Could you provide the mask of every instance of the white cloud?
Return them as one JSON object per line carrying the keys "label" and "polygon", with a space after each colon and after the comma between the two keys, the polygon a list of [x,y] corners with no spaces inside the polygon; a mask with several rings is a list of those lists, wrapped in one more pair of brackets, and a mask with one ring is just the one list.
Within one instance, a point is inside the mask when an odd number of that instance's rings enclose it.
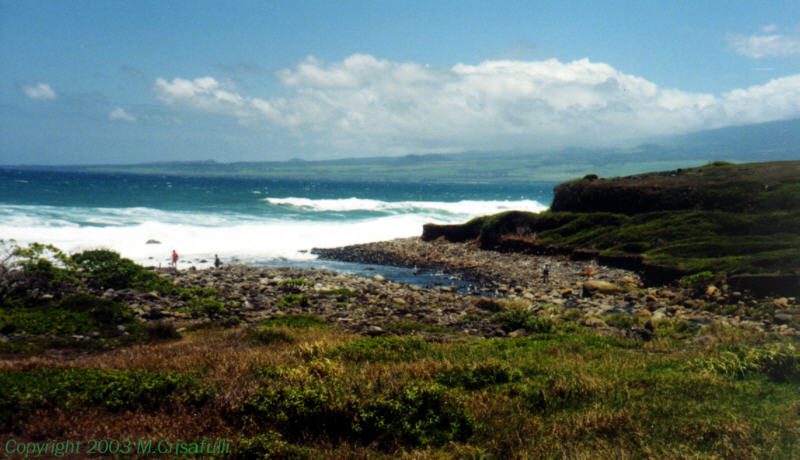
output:
{"label": "white cloud", "polygon": [[114,121],[135,122],[137,119],[122,108],[117,108],[110,112],[108,116],[110,120]]}
{"label": "white cloud", "polygon": [[553,59],[541,61],[489,60],[476,65],[458,64],[449,69],[437,69],[416,63],[381,60],[372,56],[356,54],[340,62],[328,63],[309,57],[295,67],[279,71],[276,76],[286,89],[286,96],[263,99],[243,95],[230,83],[222,83],[210,77],[194,79],[155,80],[154,94],[169,105],[236,117],[250,124],[261,123],[273,131],[293,136],[303,147],[322,152],[335,150],[352,154],[408,153],[481,149],[530,149],[570,145],[611,145],[656,136],[742,123],[760,122],[800,116],[800,75],[773,80],[763,85],[739,89],[718,96],[663,88],[640,77],[623,73],[607,64],[583,59],[566,63]]}
{"label": "white cloud", "polygon": [[32,99],[41,99],[39,100],[55,99],[58,97],[56,93],[53,89],[49,84],[39,82],[34,85],[24,85],[22,88],[23,93],[28,97]]}
{"label": "white cloud", "polygon": [[726,39],[738,54],[751,58],[757,59],[767,57],[782,57],[800,54],[800,36],[794,35],[777,34],[778,26],[774,25],[769,25],[761,28],[761,34],[752,35],[732,34],[727,34]]}

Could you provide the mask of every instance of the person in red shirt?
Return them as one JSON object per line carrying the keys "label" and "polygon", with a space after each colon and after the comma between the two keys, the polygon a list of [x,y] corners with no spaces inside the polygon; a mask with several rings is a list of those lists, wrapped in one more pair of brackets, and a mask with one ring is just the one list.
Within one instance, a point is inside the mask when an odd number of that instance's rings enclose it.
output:
{"label": "person in red shirt", "polygon": [[175,267],[177,266],[177,262],[179,257],[176,251],[173,248],[172,255],[172,263],[173,267]]}

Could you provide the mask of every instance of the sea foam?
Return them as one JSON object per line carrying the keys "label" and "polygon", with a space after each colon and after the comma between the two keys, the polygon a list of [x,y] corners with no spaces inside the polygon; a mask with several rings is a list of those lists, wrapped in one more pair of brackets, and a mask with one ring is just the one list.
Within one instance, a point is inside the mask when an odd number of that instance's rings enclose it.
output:
{"label": "sea foam", "polygon": [[[359,198],[337,199],[290,198],[265,198],[265,205],[272,207],[287,207],[286,212],[243,213],[170,211],[143,207],[109,208],[16,205],[0,207],[0,239],[14,239],[20,243],[41,242],[50,243],[70,253],[95,248],[111,249],[144,265],[167,265],[173,248],[180,254],[182,262],[202,266],[217,254],[224,260],[251,264],[278,259],[307,260],[315,258],[308,251],[314,247],[332,247],[419,235],[425,222],[456,223],[478,216],[513,209],[533,211],[545,210],[545,206],[533,200],[507,201],[460,201],[456,202],[414,201],[393,202]],[[333,217],[321,215],[330,212],[340,213]],[[377,215],[364,215],[363,211],[372,211]]]}

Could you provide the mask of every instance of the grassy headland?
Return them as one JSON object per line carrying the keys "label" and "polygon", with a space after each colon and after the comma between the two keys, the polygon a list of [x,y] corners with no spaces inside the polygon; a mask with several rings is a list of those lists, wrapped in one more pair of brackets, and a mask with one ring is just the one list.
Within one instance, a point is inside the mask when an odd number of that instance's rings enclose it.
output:
{"label": "grassy headland", "polygon": [[452,241],[479,240],[481,248],[540,253],[572,254],[576,257],[598,257],[601,262],[641,271],[647,280],[659,283],[702,272],[723,276],[737,286],[767,293],[800,294],[800,161],[740,164],[714,163],[701,167],[607,179],[592,175],[557,186],[551,210],[541,213],[509,212],[478,218],[459,226],[426,226],[423,238],[430,240],[443,236]]}

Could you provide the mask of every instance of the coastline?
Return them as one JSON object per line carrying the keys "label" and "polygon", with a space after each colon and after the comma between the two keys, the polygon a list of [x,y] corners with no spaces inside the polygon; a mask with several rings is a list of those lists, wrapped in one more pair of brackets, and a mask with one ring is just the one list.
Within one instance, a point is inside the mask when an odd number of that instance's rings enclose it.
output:
{"label": "coastline", "polygon": [[[644,287],[636,272],[599,265],[594,261],[577,261],[561,256],[539,256],[481,250],[468,243],[427,242],[415,237],[329,249],[314,249],[322,258],[369,264],[397,265],[442,271],[474,283],[472,292],[460,292],[452,286],[432,286],[428,288],[390,281],[379,275],[368,277],[327,270],[283,267],[224,266],[218,269],[157,269],[158,273],[181,287],[219,290],[220,313],[205,314],[189,307],[189,302],[175,294],[170,295],[126,289],[91,292],[99,297],[128,304],[138,318],[148,323],[171,324],[179,331],[210,325],[255,325],[270,318],[298,314],[310,314],[353,333],[372,336],[388,334],[414,333],[428,340],[448,341],[471,337],[516,337],[530,334],[525,328],[507,328],[496,317],[497,301],[513,304],[540,318],[587,327],[601,334],[644,340],[653,339],[653,330],[642,325],[683,321],[696,326],[737,327],[795,337],[800,336],[800,330],[788,324],[783,309],[772,319],[703,310],[704,304],[714,299],[721,303],[732,297],[739,304],[775,303],[789,311],[796,306],[796,298],[755,299],[738,292],[728,292],[726,285],[701,294],[678,286]],[[542,280],[541,269],[546,262],[551,268],[549,280]],[[629,318],[623,327],[608,320],[613,317]],[[25,336],[10,334],[4,340],[14,342],[25,340]],[[76,337],[76,341],[89,341],[92,337]]]}

